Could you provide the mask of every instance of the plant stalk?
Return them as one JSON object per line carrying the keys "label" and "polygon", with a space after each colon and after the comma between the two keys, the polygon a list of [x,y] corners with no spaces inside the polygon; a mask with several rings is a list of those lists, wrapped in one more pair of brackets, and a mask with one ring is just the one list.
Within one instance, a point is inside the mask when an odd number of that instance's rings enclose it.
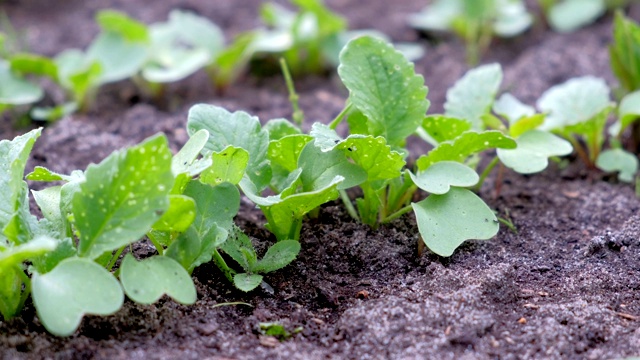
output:
{"label": "plant stalk", "polygon": [[296,92],[291,74],[284,58],[280,58],[280,64],[289,94],[289,100],[292,106],[293,110],[292,118],[294,122],[299,125],[303,124],[304,119],[304,115],[303,111],[299,108],[299,96]]}

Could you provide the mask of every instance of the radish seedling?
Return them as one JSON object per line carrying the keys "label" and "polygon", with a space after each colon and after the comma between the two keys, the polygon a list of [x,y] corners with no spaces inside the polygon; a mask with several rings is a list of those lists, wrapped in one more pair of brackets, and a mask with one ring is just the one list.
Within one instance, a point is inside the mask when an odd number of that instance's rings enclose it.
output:
{"label": "radish seedling", "polygon": [[409,23],[412,27],[426,31],[437,32],[451,31],[464,40],[467,48],[467,62],[471,65],[475,65],[488,47],[494,34],[501,37],[514,37],[524,32],[532,24],[532,16],[528,13],[522,0],[437,0],[417,14],[409,16]]}

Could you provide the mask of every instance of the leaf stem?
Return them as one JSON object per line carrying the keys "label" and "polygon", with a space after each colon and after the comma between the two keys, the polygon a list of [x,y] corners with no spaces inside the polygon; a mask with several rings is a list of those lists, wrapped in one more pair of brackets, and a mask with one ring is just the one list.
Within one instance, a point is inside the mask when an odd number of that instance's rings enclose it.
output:
{"label": "leaf stem", "polygon": [[230,268],[220,254],[217,249],[215,249],[212,256],[213,260],[216,265],[224,274],[227,279],[232,283],[233,283],[233,276],[238,273],[237,272]]}
{"label": "leaf stem", "polygon": [[484,170],[480,176],[478,183],[473,189],[476,191],[480,191],[484,182],[495,166],[498,164],[499,160],[498,156],[495,156],[490,163],[486,166]]}
{"label": "leaf stem", "polygon": [[358,222],[360,222],[360,219],[355,208],[352,203],[345,190],[339,190],[339,193],[342,200],[349,214],[352,218]]}
{"label": "leaf stem", "polygon": [[342,121],[347,113],[351,110],[352,104],[351,102],[348,102],[343,110],[330,122],[329,127],[332,129],[336,129],[337,127]]}
{"label": "leaf stem", "polygon": [[158,252],[160,256],[163,256],[164,249],[162,245],[157,241],[151,233],[150,231],[147,235],[148,238],[152,243]]}
{"label": "leaf stem", "polygon": [[117,250],[115,254],[112,257],[109,263],[106,268],[110,271],[111,271],[113,267],[122,253],[126,247],[126,245]]}
{"label": "leaf stem", "polygon": [[386,224],[394,220],[399,218],[403,215],[411,211],[414,208],[410,205],[408,205],[381,220],[381,224]]}
{"label": "leaf stem", "polygon": [[291,74],[284,58],[280,58],[280,64],[289,94],[289,100],[292,106],[293,110],[292,118],[294,122],[299,125],[303,124],[304,118],[304,112],[300,109],[298,99],[299,101],[299,96],[296,92]]}

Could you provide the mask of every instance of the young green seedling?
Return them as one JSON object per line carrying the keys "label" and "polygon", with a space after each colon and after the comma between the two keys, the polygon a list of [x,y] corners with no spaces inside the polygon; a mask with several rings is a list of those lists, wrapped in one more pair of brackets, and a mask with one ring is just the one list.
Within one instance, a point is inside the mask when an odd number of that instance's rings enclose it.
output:
{"label": "young green seedling", "polygon": [[[299,8],[299,12],[294,12],[274,3],[266,3],[261,10],[262,19],[270,29],[259,32],[256,37],[255,50],[257,54],[273,54],[284,59],[294,74],[311,73],[317,73],[339,64],[339,52],[350,39],[366,35],[380,38],[385,41],[389,41],[386,35],[378,31],[369,29],[348,31],[346,19],[328,9],[322,0],[291,0],[292,4]],[[414,60],[421,57],[423,53],[422,48],[416,44],[404,43],[398,45],[409,59]]]}
{"label": "young green seedling", "polygon": [[514,37],[524,32],[532,24],[532,16],[528,13],[522,0],[437,0],[417,14],[409,16],[409,23],[412,27],[422,30],[433,32],[440,32],[451,31],[464,40],[467,48],[467,62],[471,65],[475,65],[488,47],[494,34],[501,37]]}
{"label": "young green seedling", "polygon": [[43,90],[38,86],[31,83],[12,70],[10,64],[0,59],[0,114],[13,107],[32,104],[40,100],[44,94]]}
{"label": "young green seedling", "polygon": [[612,71],[619,81],[624,93],[640,90],[640,26],[635,22],[630,19],[625,17],[622,12],[617,12],[614,20],[613,37],[613,42],[609,47],[609,51]]}

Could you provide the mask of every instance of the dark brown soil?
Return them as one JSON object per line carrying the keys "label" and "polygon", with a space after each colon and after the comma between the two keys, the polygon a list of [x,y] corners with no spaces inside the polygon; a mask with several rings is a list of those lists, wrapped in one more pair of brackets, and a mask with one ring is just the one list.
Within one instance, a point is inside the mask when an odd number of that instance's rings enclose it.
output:
{"label": "dark brown soil", "polygon": [[[0,323],[0,354],[1,358],[196,359],[327,359],[615,359],[640,354],[640,202],[629,185],[611,183],[576,162],[563,170],[554,165],[543,174],[527,177],[507,172],[501,194],[495,198],[491,179],[481,194],[500,215],[512,219],[518,233],[504,227],[493,240],[467,242],[450,259],[418,253],[417,227],[411,215],[376,230],[352,222],[338,202],[322,208],[319,218],[304,223],[301,255],[291,266],[265,277],[275,292],[259,290],[246,294],[234,289],[213,265],[203,265],[193,273],[199,296],[195,306],[180,306],[165,297],[155,305],[143,306],[127,301],[121,311],[111,317],[86,317],[77,333],[67,339],[48,335],[28,303],[21,318]],[[99,94],[97,106],[87,115],[74,115],[46,128],[35,148],[30,166],[41,164],[63,173],[101,160],[113,150],[131,145],[161,130],[167,134],[175,151],[186,141],[186,112],[193,103],[204,102],[252,112],[264,120],[291,114],[283,79],[276,75],[268,77],[245,76],[221,95],[215,94],[202,73],[171,86],[166,102],[156,105],[138,97],[132,84],[125,82],[109,86]],[[220,24],[229,36],[258,25],[257,0],[177,1],[76,1],[12,0],[0,4],[17,29],[21,30],[30,50],[50,56],[67,47],[85,47],[97,31],[92,14],[104,6],[120,9],[146,22],[163,20],[170,9],[177,7],[193,9]],[[609,68],[606,46],[611,36],[611,16],[572,35],[549,33],[541,23],[519,39],[495,41],[484,62],[501,61],[505,74],[504,88],[531,104],[549,87],[574,76],[591,75],[602,77],[615,87]],[[406,15],[423,7],[423,0],[367,1],[328,0],[329,5],[349,18],[352,28],[377,27],[397,41],[421,40],[428,54],[415,65],[430,87],[431,112],[441,112],[447,89],[466,71],[463,48],[456,38],[432,45],[404,24]],[[328,122],[340,111],[347,94],[333,76],[307,76],[296,81],[308,126],[314,121]],[[236,222],[263,248],[273,240],[262,227],[263,217],[245,202]],[[301,326],[302,331],[283,343],[260,335],[258,323],[278,321],[290,331]],[[0,138],[10,138],[20,132],[12,129],[10,114],[1,123]],[[215,306],[222,303],[237,301],[252,305]],[[153,251],[142,244],[135,250],[142,254]],[[636,4],[630,11],[637,16],[640,12]]]}

